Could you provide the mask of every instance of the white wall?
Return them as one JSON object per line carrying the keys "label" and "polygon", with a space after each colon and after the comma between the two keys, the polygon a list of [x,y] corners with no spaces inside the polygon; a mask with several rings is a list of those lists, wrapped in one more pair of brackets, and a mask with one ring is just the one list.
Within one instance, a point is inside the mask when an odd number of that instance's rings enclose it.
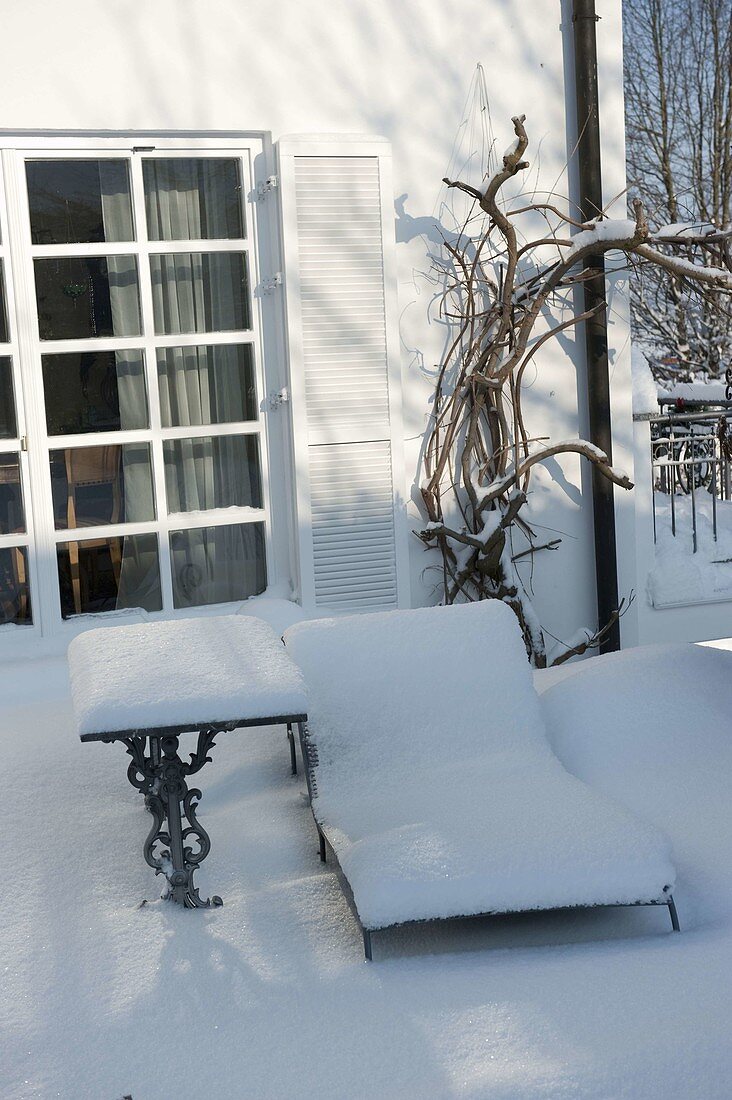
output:
{"label": "white wall", "polygon": [[[421,274],[426,267],[424,234],[435,237],[434,211],[476,61],[484,63],[499,150],[509,143],[511,114],[525,112],[530,136],[531,184],[548,189],[567,190],[565,164],[574,136],[571,48],[572,27],[568,0],[328,0],[102,0],[27,0],[4,8],[0,54],[4,128],[113,129],[209,129],[270,130],[275,139],[288,132],[363,132],[384,134],[393,142],[402,329],[408,474],[416,476],[434,366],[441,352],[439,327],[426,321],[430,291]],[[565,637],[581,624],[595,622],[589,480],[573,456],[537,473],[532,509],[534,522],[565,536],[560,551],[545,556],[538,568],[534,586],[541,616],[552,634]],[[563,346],[546,346],[525,407],[530,428],[562,439],[586,430],[582,353],[575,354],[572,337]],[[620,27],[620,0],[598,0],[606,195],[620,192],[624,185]],[[627,317],[622,291],[613,293],[612,384],[619,463],[632,470]],[[636,586],[632,500],[618,501],[622,593]],[[430,599],[431,579],[420,577],[427,558],[415,539],[413,600]],[[631,615],[623,623],[627,640],[635,640]]]}

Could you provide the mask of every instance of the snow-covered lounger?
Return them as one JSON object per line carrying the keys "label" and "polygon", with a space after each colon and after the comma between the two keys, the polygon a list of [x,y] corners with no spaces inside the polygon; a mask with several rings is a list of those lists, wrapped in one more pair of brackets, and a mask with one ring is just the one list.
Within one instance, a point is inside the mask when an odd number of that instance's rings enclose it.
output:
{"label": "snow-covered lounger", "polygon": [[363,929],[365,954],[371,958],[371,932],[407,922],[519,911],[611,905],[661,904],[669,907],[674,928],[678,927],[671,893],[675,878],[669,845],[662,833],[569,774],[551,752],[518,625],[511,610],[496,600],[464,605],[380,613],[298,623],[284,633],[287,648],[304,673],[309,695],[307,730],[303,746],[323,859],[326,838],[350,887],[354,909]]}

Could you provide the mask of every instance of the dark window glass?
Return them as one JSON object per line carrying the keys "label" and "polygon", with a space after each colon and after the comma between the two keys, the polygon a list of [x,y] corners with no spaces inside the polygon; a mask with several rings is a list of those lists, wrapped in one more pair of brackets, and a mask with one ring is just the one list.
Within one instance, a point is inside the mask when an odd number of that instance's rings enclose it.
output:
{"label": "dark window glass", "polygon": [[260,593],[266,588],[266,570],[264,524],[257,523],[200,528],[170,532],[170,541],[173,577],[174,607],[181,608],[219,603],[236,602]]}
{"label": "dark window glass", "polygon": [[154,255],[150,257],[154,310],[155,330],[157,334],[173,334],[241,330],[249,329],[251,325],[246,258],[246,254],[238,252],[203,253],[185,253]]}
{"label": "dark window glass", "polygon": [[25,532],[25,525],[23,498],[19,458],[19,454],[15,453],[0,454],[0,534],[4,535]]}
{"label": "dark window glass", "polygon": [[41,339],[74,339],[133,336],[141,334],[137,268],[136,259],[130,256],[102,257],[41,258],[34,261],[37,305]]}
{"label": "dark window glass", "polygon": [[28,556],[26,547],[0,548],[0,624],[32,625],[32,616],[28,568]]}
{"label": "dark window glass", "polygon": [[161,611],[162,605],[157,536],[152,533],[63,543],[57,546],[57,563],[62,617],[65,619],[79,613],[99,613],[131,608],[141,608],[148,611]]}
{"label": "dark window glass", "polygon": [[95,160],[55,160],[26,162],[32,243],[36,245],[130,241],[134,239],[131,200],[127,161],[120,159]]}
{"label": "dark window glass", "polygon": [[242,239],[245,235],[243,219],[240,170],[239,160],[232,158],[177,158],[147,158],[143,160],[143,169],[148,235],[151,240]]}
{"label": "dark window glass", "polygon": [[4,271],[3,260],[0,258],[0,343],[7,343],[9,339],[8,330],[8,324],[6,302],[4,283]]}
{"label": "dark window glass", "polygon": [[18,438],[17,421],[14,397],[14,389],[12,371],[12,362],[10,357],[0,357],[0,438],[6,439],[11,438]]}
{"label": "dark window glass", "polygon": [[258,419],[253,352],[251,345],[218,345],[157,349],[157,363],[161,416],[163,427],[215,424],[254,420]]}
{"label": "dark window glass", "polygon": [[261,485],[257,436],[252,435],[204,437],[168,440],[163,443],[168,512],[173,513],[232,507],[261,507]]}
{"label": "dark window glass", "polygon": [[85,433],[147,428],[148,420],[143,355],[140,350],[75,352],[42,356],[42,362],[47,428],[50,435]]}
{"label": "dark window glass", "polygon": [[145,443],[59,449],[50,451],[50,465],[55,523],[56,529],[77,528],[119,523],[148,521],[155,518],[149,445]]}

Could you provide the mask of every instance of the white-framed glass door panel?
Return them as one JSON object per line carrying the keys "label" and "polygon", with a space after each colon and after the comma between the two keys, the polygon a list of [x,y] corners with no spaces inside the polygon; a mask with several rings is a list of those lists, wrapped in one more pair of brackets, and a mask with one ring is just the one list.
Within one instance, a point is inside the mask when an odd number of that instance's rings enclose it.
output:
{"label": "white-framed glass door panel", "polygon": [[[266,588],[271,547],[267,449],[260,410],[264,393],[255,222],[249,211],[252,193],[249,148],[136,150],[130,148],[27,150],[15,155],[19,248],[35,316],[25,337],[24,358],[44,401],[36,409],[30,444],[45,483],[33,491],[53,553],[45,554],[46,591],[55,591],[55,619],[139,607],[152,614],[243,599]],[[0,421],[3,415],[3,381],[0,361]]]}
{"label": "white-framed glass door panel", "polygon": [[149,265],[141,288],[146,329],[154,332],[156,440],[159,499],[166,504],[160,527],[168,532],[160,553],[169,563],[164,576],[170,578],[173,609],[237,602],[263,590],[267,582],[270,521],[266,477],[266,448],[262,446],[259,406],[264,389],[259,313],[253,291],[257,280],[255,227],[250,223],[251,167],[248,153],[237,156],[196,152],[184,157],[177,152],[156,150],[144,153],[134,165],[133,182],[145,208],[145,235]]}

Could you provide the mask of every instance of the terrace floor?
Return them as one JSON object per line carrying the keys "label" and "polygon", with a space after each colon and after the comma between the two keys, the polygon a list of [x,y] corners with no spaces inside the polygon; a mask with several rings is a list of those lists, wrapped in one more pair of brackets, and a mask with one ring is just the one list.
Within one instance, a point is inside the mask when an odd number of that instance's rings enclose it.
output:
{"label": "terrace floor", "polygon": [[732,1093],[732,723],[719,720],[732,714],[732,654],[719,653],[709,683],[698,676],[692,659],[683,695],[670,702],[672,720],[647,724],[644,738],[605,718],[602,698],[591,721],[570,723],[554,744],[568,768],[660,824],[673,840],[680,875],[676,895],[683,933],[671,936],[666,910],[616,910],[472,920],[383,934],[374,938],[375,963],[364,963],[359,934],[332,870],[320,864],[302,777],[290,778],[285,731],[267,728],[222,735],[200,780],[204,793],[199,817],[212,836],[213,851],[199,874],[201,892],[222,894],[225,904],[219,911],[182,911],[158,898],[159,885],[140,852],[150,819],[125,776],[127,759],[121,745],[79,744],[73,729],[63,662],[42,661],[1,671],[0,684],[5,704],[0,722],[2,886],[0,929],[0,1095],[6,1100],[59,1097],[77,1100],[186,1100],[205,1095],[226,1098],[479,1098],[728,1099]]}

